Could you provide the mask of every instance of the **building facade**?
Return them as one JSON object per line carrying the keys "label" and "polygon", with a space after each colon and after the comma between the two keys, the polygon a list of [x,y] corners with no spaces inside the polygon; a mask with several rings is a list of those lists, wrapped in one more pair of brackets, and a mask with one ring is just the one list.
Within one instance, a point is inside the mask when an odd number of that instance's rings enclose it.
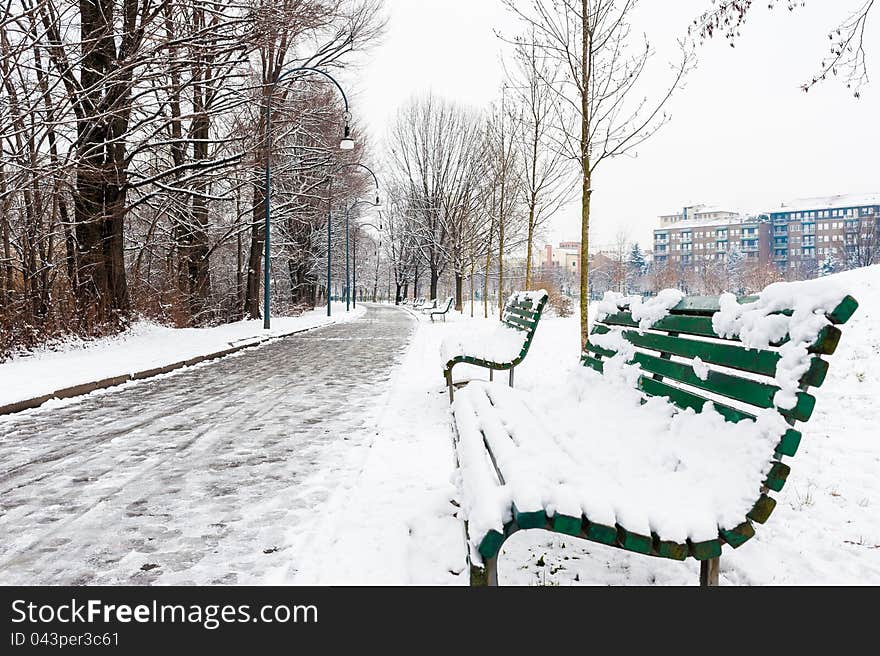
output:
{"label": "building facade", "polygon": [[770,213],[772,229],[773,260],[779,268],[811,274],[817,271],[823,262],[838,262],[856,267],[873,263],[880,235],[880,194],[859,196],[846,195],[823,198],[806,199],[783,205]]}
{"label": "building facade", "polygon": [[[735,250],[744,258],[773,263],[782,271],[793,277],[814,277],[823,267],[863,266],[880,261],[880,194],[867,195],[845,195],[797,200],[762,214],[745,218],[726,210],[713,210],[721,215],[709,218],[710,212],[695,213],[693,207],[685,209],[680,215],[660,215],[661,228],[654,230],[654,260],[659,265],[670,263],[683,268],[709,261],[727,261]],[[690,209],[695,218],[684,219]]]}
{"label": "building facade", "polygon": [[538,264],[538,266],[547,271],[564,271],[576,275],[580,275],[580,254],[581,246],[580,242],[562,242],[556,247],[549,244],[544,247],[544,256]]}
{"label": "building facade", "polygon": [[681,211],[662,215],[659,218],[661,227],[667,227],[685,221],[696,221],[700,222],[705,221],[723,220],[727,219],[732,220],[739,218],[739,213],[731,210],[708,206],[703,204],[684,206]]}
{"label": "building facade", "polygon": [[771,256],[770,225],[768,215],[748,217],[725,217],[708,220],[685,220],[654,230],[653,259],[657,265],[671,264],[683,268],[693,266],[696,270],[702,264],[708,262],[726,262],[734,251],[745,260],[750,259],[769,263]]}

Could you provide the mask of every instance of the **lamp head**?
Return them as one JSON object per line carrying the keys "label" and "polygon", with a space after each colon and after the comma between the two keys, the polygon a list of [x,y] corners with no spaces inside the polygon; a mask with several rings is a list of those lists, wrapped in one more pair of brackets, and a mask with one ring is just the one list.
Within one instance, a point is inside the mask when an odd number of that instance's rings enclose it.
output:
{"label": "lamp head", "polygon": [[340,149],[346,151],[352,151],[355,147],[355,143],[350,134],[350,125],[346,122],[344,130],[344,134],[340,142]]}

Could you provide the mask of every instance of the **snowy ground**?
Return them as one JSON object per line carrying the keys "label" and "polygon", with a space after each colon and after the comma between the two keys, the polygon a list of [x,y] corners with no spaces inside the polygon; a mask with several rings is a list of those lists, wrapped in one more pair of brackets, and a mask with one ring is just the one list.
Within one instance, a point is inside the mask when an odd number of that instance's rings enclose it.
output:
{"label": "snowy ground", "polygon": [[[3,419],[0,427],[0,583],[146,583],[467,584],[464,534],[456,513],[451,418],[439,354],[441,340],[485,328],[495,322],[451,313],[447,322],[433,323],[391,306],[370,306],[364,319],[272,343],[214,363]],[[880,390],[880,267],[839,275],[863,305],[846,326],[812,420],[803,426],[804,438],[785,489],[769,522],[740,550],[725,548],[721,563],[721,584],[880,584],[880,442],[876,439]],[[558,585],[696,584],[699,563],[655,559],[539,531],[519,533],[506,543],[499,563],[501,584]],[[536,390],[563,379],[578,360],[577,319],[544,317],[526,362],[517,369],[517,388]],[[456,378],[486,377],[485,370],[456,367]]]}
{"label": "snowy ground", "polygon": [[273,317],[271,331],[264,330],[262,320],[237,322],[210,328],[190,329],[176,329],[147,322],[136,323],[130,330],[119,336],[89,341],[73,339],[15,357],[0,364],[0,406],[43,396],[68,387],[156,368],[226,349],[328,324],[352,320],[364,315],[362,306],[346,314],[344,303],[335,303],[332,308],[332,318],[326,317],[326,308],[320,308],[295,317]]}
{"label": "snowy ground", "polygon": [[[482,330],[494,322],[451,314],[447,323],[432,324],[422,319],[384,410],[378,433],[360,476],[330,499],[323,530],[304,539],[291,529],[289,537],[296,550],[305,554],[297,572],[283,566],[267,581],[308,583],[467,584],[462,527],[454,518],[452,478],[454,466],[449,408],[443,386],[439,349],[442,339]],[[824,386],[817,390],[817,409],[809,424],[799,426],[805,435],[798,456],[786,460],[794,469],[768,524],[758,527],[756,537],[737,551],[725,548],[721,563],[721,584],[880,584],[880,443],[877,439],[878,412],[875,404],[880,395],[880,267],[838,276],[862,302],[858,314],[843,329],[844,336]],[[654,559],[542,531],[519,532],[505,544],[499,564],[502,585],[695,585],[699,563]],[[577,362],[577,319],[543,318],[528,358],[517,371],[517,388],[537,390],[559,380]],[[486,377],[485,370],[456,366],[456,378]]]}

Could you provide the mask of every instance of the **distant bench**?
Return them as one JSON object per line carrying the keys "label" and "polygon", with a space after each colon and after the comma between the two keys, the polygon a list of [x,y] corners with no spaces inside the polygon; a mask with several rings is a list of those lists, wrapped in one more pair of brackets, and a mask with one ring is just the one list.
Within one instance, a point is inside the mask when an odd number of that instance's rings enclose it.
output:
{"label": "distant bench", "polygon": [[[764,524],[777,503],[768,493],[781,491],[791,470],[781,457],[794,455],[802,438],[794,423],[809,421],[816,401],[806,390],[823,384],[829,363],[818,356],[833,354],[842,335],[838,326],[849,319],[859,305],[851,296],[838,297],[806,320],[826,315],[810,344],[803,342],[803,371],[787,403],[778,402],[777,364],[792,353],[788,334],[763,348],[746,348],[737,334],[718,335],[712,321],[720,309],[719,298],[693,297],[682,299],[661,318],[644,325],[628,307],[619,307],[596,322],[581,364],[605,376],[610,362],[617,376],[632,369],[624,360],[641,368],[632,376],[643,402],[661,396],[677,408],[680,421],[719,422],[738,439],[721,442],[721,429],[709,430],[687,445],[696,462],[711,462],[737,490],[724,491],[743,511],[712,524],[702,521],[701,538],[691,540],[688,528],[675,522],[691,508],[667,504],[663,521],[652,519],[647,510],[630,506],[624,514],[600,482],[607,475],[624,491],[631,482],[637,487],[648,481],[663,481],[654,489],[640,490],[648,507],[672,485],[679,484],[682,504],[713,503],[709,489],[690,489],[687,481],[702,480],[714,485],[714,478],[689,478],[703,473],[652,459],[651,450],[683,448],[679,435],[674,441],[661,431],[644,436],[625,431],[649,409],[636,405],[613,420],[619,442],[605,448],[588,415],[579,434],[554,434],[545,420],[566,410],[564,399],[555,399],[552,407],[539,406],[527,396],[505,387],[473,382],[454,399],[454,425],[472,585],[497,585],[497,559],[504,541],[520,529],[543,529],[650,556],[678,560],[693,557],[701,562],[700,585],[717,585],[723,543],[737,549],[755,534],[753,523]],[[745,458],[744,453],[756,463],[747,480],[739,480],[739,470],[730,470],[725,455]],[[793,310],[775,308],[766,318],[792,322]],[[589,410],[590,394],[602,395],[588,379],[580,403]],[[608,382],[607,397],[617,389],[626,390],[626,383]],[[720,415],[703,417],[707,402]],[[595,476],[585,478],[580,467],[589,467]],[[736,430],[742,421],[751,422],[745,432]],[[446,374],[452,395],[451,362]],[[655,529],[657,523],[678,529]],[[477,364],[472,357],[455,360]],[[739,299],[740,305],[756,299]],[[575,417],[582,406],[574,404]]]}
{"label": "distant bench", "polygon": [[515,367],[523,361],[528,352],[548,298],[547,293],[542,290],[538,292],[517,292],[512,295],[505,306],[501,321],[493,332],[480,336],[472,336],[459,340],[448,340],[442,344],[442,358],[445,364],[443,373],[449,392],[450,403],[454,400],[453,368],[456,364],[464,363],[489,369],[491,381],[495,370],[509,370],[509,385],[513,387]]}
{"label": "distant bench", "polygon": [[436,298],[430,304],[430,306],[426,305],[422,310],[423,313],[428,315],[432,323],[435,316],[442,316],[445,323],[446,316],[453,306],[454,298],[449,296],[439,307]]}

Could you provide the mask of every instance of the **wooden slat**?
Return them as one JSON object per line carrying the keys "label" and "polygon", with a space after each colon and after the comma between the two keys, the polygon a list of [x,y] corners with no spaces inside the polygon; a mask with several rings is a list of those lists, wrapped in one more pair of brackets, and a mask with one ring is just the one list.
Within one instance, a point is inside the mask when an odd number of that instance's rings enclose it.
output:
{"label": "wooden slat", "polygon": [[[683,409],[690,408],[699,413],[708,399],[692,392],[681,389],[644,376],[639,379],[639,388],[647,394],[654,396],[663,396],[667,398],[676,406]],[[712,401],[714,407],[726,420],[736,423],[745,419],[755,420],[756,416],[718,402]]]}
{"label": "wooden slat", "polygon": [[[718,338],[720,337],[713,330],[711,318],[695,316],[682,316],[668,315],[654,324],[651,329],[657,330]],[[638,327],[638,322],[634,321],[628,311],[610,315],[597,323],[608,325],[631,327]]]}
{"label": "wooden slat", "polygon": [[[710,371],[705,381],[698,377],[691,366],[639,352],[635,354],[632,362],[639,365],[645,371],[678,381],[688,385],[743,402],[761,408],[774,408],[773,397],[780,388],[776,386],[716,371]],[[815,406],[815,397],[805,392],[797,392],[797,406],[789,410],[780,410],[780,414],[791,417],[799,421],[808,421]]]}
{"label": "wooden slat", "polygon": [[610,358],[616,356],[616,351],[610,350],[594,344],[589,340],[586,345],[587,350],[592,352],[603,357]]}
{"label": "wooden slat", "polygon": [[547,516],[543,509],[537,511],[521,512],[514,507],[514,517],[519,528],[524,530],[531,529],[544,528],[547,522]]}
{"label": "wooden slat", "polygon": [[583,355],[581,360],[584,365],[590,367],[596,371],[600,373],[604,373],[603,365],[601,361],[588,355]]}
{"label": "wooden slat", "polygon": [[713,540],[698,542],[688,541],[689,551],[690,555],[699,560],[709,560],[721,556],[722,546],[718,539]]}
{"label": "wooden slat", "polygon": [[494,530],[490,530],[482,539],[478,548],[480,555],[485,559],[491,559],[497,555],[505,539],[504,535]]}
{"label": "wooden slat", "polygon": [[662,540],[655,534],[653,537],[653,548],[658,556],[665,558],[682,561],[686,560],[689,554],[689,549],[687,544],[678,543],[673,541],[666,541]]}
{"label": "wooden slat", "polygon": [[735,549],[741,546],[755,535],[755,529],[748,520],[732,529],[728,530],[723,529],[719,532],[725,540],[731,547]]}
{"label": "wooden slat", "polygon": [[789,474],[792,468],[780,462],[775,462],[772,467],[764,483],[765,486],[771,490],[778,492],[782,490]]}
{"label": "wooden slat", "polygon": [[777,452],[779,455],[790,456],[794,456],[796,453],[802,438],[801,432],[789,428],[783,436],[777,448]]}
{"label": "wooden slat", "polygon": [[[651,325],[651,330],[715,338],[730,342],[740,342],[737,338],[722,338],[714,332],[711,317],[680,315],[668,315]],[[840,330],[831,324],[821,330],[817,339],[808,349],[811,354],[824,355],[830,355],[834,353],[840,340],[841,334]],[[639,326],[628,312],[615,313],[596,323],[608,325],[634,328]],[[769,344],[774,347],[782,346],[789,339],[787,338]]]}
{"label": "wooden slat", "polygon": [[[622,336],[636,347],[658,351],[688,358],[698,357],[706,363],[719,365],[770,377],[775,375],[777,363],[781,357],[779,352],[754,349],[750,349],[734,344],[701,341],[648,332],[641,334],[637,331],[623,330]],[[818,387],[824,382],[828,369],[828,362],[817,357],[811,359],[811,367],[800,381],[803,385]],[[601,334],[609,333],[611,329],[602,325],[597,325],[592,333]]]}
{"label": "wooden slat", "polygon": [[536,322],[523,319],[514,315],[508,315],[504,320],[507,324],[515,326],[525,330],[530,331],[535,328]]}
{"label": "wooden slat", "polygon": [[838,325],[846,323],[850,319],[857,309],[860,306],[854,297],[848,295],[841,302],[832,312],[826,315],[829,320],[834,324]]}
{"label": "wooden slat", "polygon": [[614,545],[617,540],[617,528],[612,526],[588,522],[585,534],[591,540],[609,545]]}
{"label": "wooden slat", "polygon": [[644,554],[650,554],[653,546],[653,541],[651,536],[643,535],[629,531],[618,525],[617,530],[618,535],[617,539],[619,546],[629,551]]}
{"label": "wooden slat", "polygon": [[747,514],[747,518],[757,523],[762,524],[766,522],[776,505],[776,501],[765,494],[762,494],[758,501],[755,504],[751,511]]}
{"label": "wooden slat", "polygon": [[574,517],[556,513],[554,516],[552,521],[553,529],[556,532],[573,536],[577,536],[581,533],[582,527],[582,521],[581,517]]}
{"label": "wooden slat", "polygon": [[534,320],[539,316],[539,312],[534,310],[526,310],[519,307],[515,305],[510,305],[505,308],[505,312],[507,312],[515,314],[526,320]]}
{"label": "wooden slat", "polygon": [[[690,296],[684,298],[674,307],[670,311],[671,314],[675,314],[705,316],[711,316],[720,310],[720,301],[718,296]],[[743,304],[753,302],[759,298],[755,296],[737,298],[737,302]]]}

